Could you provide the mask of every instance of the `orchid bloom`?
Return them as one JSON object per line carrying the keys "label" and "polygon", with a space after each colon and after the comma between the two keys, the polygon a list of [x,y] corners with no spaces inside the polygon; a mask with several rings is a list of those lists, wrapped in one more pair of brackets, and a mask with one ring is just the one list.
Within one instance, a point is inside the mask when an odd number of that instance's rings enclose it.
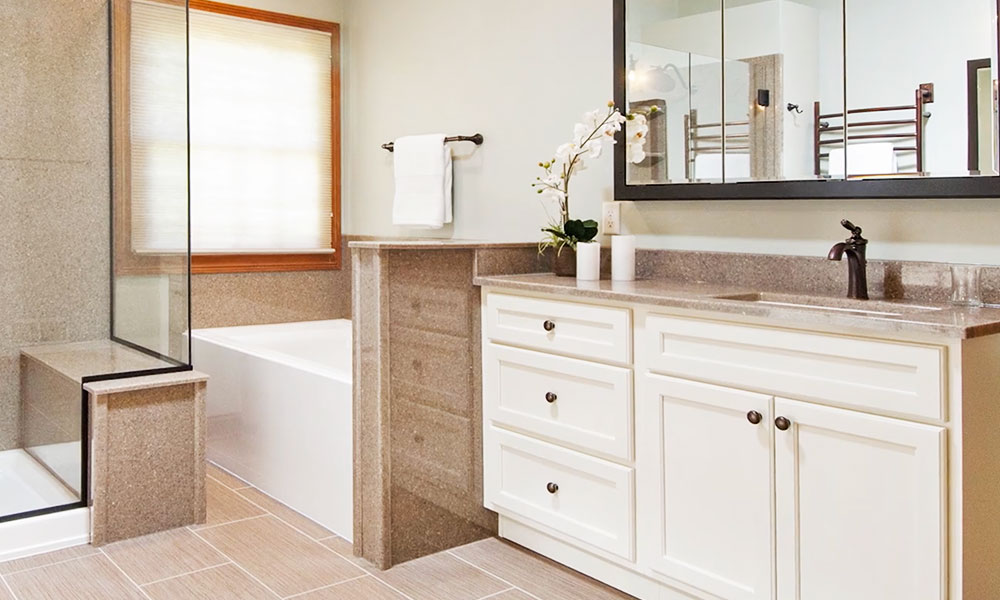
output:
{"label": "orchid bloom", "polygon": [[605,109],[598,109],[585,113],[581,122],[574,126],[572,141],[562,144],[557,148],[553,160],[538,163],[544,170],[544,175],[537,177],[533,184],[544,197],[556,200],[559,206],[560,220],[556,225],[561,225],[569,220],[568,191],[570,181],[574,173],[584,170],[586,166],[585,161],[589,158],[595,159],[600,157],[605,147],[616,144],[615,135],[625,127],[628,141],[627,145],[629,160],[635,163],[640,162],[646,157],[643,148],[648,132],[648,126],[644,115],[623,116],[610,101]]}

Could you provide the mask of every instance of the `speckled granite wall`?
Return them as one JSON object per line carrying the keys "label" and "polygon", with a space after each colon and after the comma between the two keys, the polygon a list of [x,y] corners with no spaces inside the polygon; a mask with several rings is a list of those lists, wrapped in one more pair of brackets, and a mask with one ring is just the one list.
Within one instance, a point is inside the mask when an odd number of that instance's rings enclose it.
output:
{"label": "speckled granite wall", "polygon": [[351,318],[351,259],[344,236],[342,270],[291,272],[212,274],[193,275],[192,280],[192,328],[204,328],[332,319]]}
{"label": "speckled granite wall", "polygon": [[399,241],[353,247],[354,277],[354,383],[355,553],[382,568],[491,535],[496,531],[496,516],[482,507],[482,426],[479,289],[472,284],[477,270],[485,274],[523,273],[543,270],[535,245],[500,245]]}
{"label": "speckled granite wall", "polygon": [[0,451],[19,446],[19,349],[25,345],[106,337],[108,333],[108,251],[109,245],[107,11],[106,0],[47,0],[0,2],[0,137],[0,278]]}

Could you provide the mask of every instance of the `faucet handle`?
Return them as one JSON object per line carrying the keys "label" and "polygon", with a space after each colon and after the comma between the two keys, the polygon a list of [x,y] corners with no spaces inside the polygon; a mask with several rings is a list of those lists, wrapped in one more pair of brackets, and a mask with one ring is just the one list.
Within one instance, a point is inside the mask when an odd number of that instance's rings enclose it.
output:
{"label": "faucet handle", "polygon": [[846,219],[841,220],[841,225],[852,233],[852,239],[858,241],[863,240],[862,235],[862,228],[855,225],[850,221]]}

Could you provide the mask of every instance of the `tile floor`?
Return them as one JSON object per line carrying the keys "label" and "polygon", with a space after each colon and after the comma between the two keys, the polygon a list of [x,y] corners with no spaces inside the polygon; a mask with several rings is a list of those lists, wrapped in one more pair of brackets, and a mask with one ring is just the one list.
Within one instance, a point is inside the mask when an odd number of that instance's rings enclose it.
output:
{"label": "tile floor", "polygon": [[631,598],[522,548],[496,539],[484,540],[412,561],[380,573],[352,555],[350,543],[219,469],[209,466],[207,523],[112,544],[99,549],[82,546],[0,564],[0,600],[272,600],[283,598],[314,600],[624,600]]}

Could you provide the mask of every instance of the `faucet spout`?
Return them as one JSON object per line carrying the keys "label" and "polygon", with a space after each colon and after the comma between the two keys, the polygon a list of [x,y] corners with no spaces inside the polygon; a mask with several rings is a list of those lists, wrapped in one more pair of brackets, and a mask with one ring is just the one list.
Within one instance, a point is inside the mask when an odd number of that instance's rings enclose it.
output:
{"label": "faucet spout", "polygon": [[846,242],[841,242],[834,245],[830,250],[828,254],[828,260],[839,261],[841,260],[846,246]]}

